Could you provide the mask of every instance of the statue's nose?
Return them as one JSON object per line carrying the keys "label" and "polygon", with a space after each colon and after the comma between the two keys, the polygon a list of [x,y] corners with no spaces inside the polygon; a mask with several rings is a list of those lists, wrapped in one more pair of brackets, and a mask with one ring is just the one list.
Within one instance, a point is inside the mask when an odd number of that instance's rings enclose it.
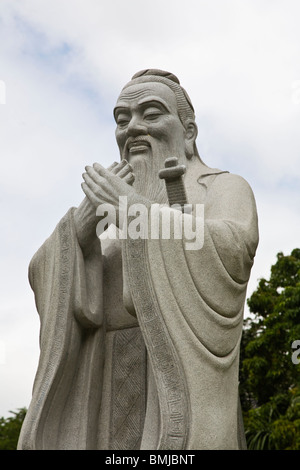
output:
{"label": "statue's nose", "polygon": [[135,137],[139,135],[147,135],[147,129],[145,125],[138,119],[132,118],[129,123],[127,127],[127,132],[128,136],[130,136]]}

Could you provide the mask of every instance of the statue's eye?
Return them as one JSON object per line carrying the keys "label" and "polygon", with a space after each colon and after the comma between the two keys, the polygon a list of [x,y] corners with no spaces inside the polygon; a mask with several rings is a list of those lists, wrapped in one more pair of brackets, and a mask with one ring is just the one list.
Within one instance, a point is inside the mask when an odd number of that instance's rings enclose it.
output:
{"label": "statue's eye", "polygon": [[162,114],[162,112],[158,109],[152,108],[154,109],[149,109],[144,112],[144,119],[148,121],[154,121],[158,119]]}
{"label": "statue's eye", "polygon": [[126,127],[128,124],[130,120],[129,116],[121,114],[117,117],[116,121],[118,126],[122,128],[122,127]]}

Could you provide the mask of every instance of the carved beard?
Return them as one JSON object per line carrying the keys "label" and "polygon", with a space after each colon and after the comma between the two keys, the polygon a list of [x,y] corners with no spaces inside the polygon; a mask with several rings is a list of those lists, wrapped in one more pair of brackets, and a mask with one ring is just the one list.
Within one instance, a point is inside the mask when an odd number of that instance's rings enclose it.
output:
{"label": "carved beard", "polygon": [[165,204],[168,202],[165,185],[165,181],[159,178],[159,171],[164,167],[165,155],[161,155],[162,151],[157,147],[153,153],[153,147],[148,151],[131,157],[127,157],[133,169],[133,173],[135,174],[135,179],[133,186],[137,192],[149,200],[156,203]]}
{"label": "carved beard", "polygon": [[139,158],[131,163],[135,176],[135,180],[133,186],[137,192],[143,196],[147,199],[154,202],[162,204],[167,203],[167,198],[165,186],[165,181],[159,178],[158,174],[159,170],[163,168],[163,166],[159,166],[154,163],[156,159],[143,158]]}

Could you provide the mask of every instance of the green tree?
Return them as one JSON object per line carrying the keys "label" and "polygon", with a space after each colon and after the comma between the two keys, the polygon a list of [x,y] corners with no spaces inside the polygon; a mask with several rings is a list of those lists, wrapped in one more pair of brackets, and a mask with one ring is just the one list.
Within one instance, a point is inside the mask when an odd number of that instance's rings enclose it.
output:
{"label": "green tree", "polygon": [[0,419],[0,450],[16,450],[19,436],[22,424],[24,420],[26,413],[26,408],[22,408],[15,412],[10,411],[14,416],[6,418],[2,417]]}
{"label": "green tree", "polygon": [[240,390],[248,447],[255,449],[300,449],[300,365],[293,362],[292,357],[294,351],[292,347],[293,342],[300,339],[300,249],[294,249],[290,255],[286,256],[278,252],[276,263],[272,266],[269,280],[261,279],[256,290],[248,300],[248,306],[254,318],[249,318],[245,321],[241,349]]}

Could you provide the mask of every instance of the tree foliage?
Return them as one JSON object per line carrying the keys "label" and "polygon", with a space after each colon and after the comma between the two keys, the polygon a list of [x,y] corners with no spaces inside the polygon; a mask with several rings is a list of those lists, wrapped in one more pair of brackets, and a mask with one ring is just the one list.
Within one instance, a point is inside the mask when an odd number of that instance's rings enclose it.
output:
{"label": "tree foliage", "polygon": [[10,411],[14,416],[6,418],[2,417],[0,419],[0,450],[16,450],[19,436],[22,424],[26,414],[26,408],[22,408],[15,412]]}
{"label": "tree foliage", "polygon": [[294,249],[290,255],[286,256],[278,252],[276,263],[272,266],[269,280],[261,279],[256,290],[248,300],[248,305],[253,317],[245,320],[241,351],[240,390],[248,448],[253,449],[295,449],[300,450],[300,364],[296,364],[292,360],[294,341],[300,340],[300,249]]}

